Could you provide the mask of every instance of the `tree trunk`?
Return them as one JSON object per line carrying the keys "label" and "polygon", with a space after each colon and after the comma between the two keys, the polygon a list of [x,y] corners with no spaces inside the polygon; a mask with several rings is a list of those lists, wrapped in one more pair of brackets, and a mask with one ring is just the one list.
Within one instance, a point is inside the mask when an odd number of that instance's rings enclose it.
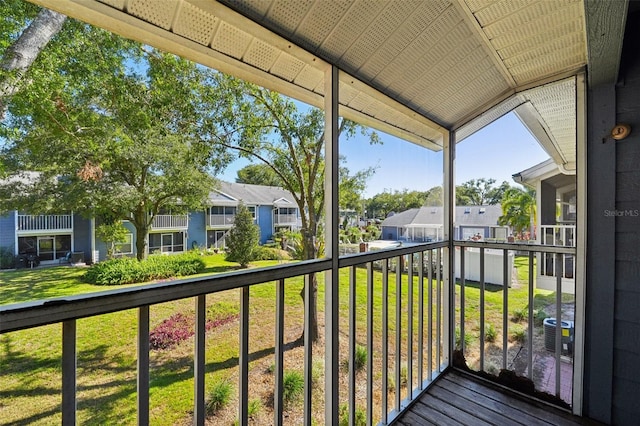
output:
{"label": "tree trunk", "polygon": [[142,227],[138,228],[136,225],[136,257],[139,261],[144,260],[147,256],[147,248],[148,232],[148,228]]}
{"label": "tree trunk", "polygon": [[16,71],[15,75],[0,83],[0,121],[3,120],[7,109],[6,100],[16,93],[19,89],[21,77],[35,60],[40,52],[47,44],[61,29],[66,19],[66,16],[47,9],[42,9],[29,26],[12,45],[8,47],[0,65],[3,71]]}
{"label": "tree trunk", "polygon": [[[318,321],[317,296],[318,287],[316,274],[314,272],[310,277],[309,283],[311,286],[311,300],[309,305],[310,333],[309,340],[313,343],[317,342],[319,338]],[[315,259],[317,252],[315,243],[316,237],[315,233],[303,228],[301,231],[302,235],[302,240],[306,259]],[[305,288],[303,287],[300,294],[303,300],[305,300]]]}

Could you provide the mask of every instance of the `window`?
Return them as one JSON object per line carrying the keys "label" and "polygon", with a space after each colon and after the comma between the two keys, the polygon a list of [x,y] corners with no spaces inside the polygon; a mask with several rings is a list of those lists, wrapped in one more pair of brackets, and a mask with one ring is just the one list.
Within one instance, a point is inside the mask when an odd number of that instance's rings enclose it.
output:
{"label": "window", "polygon": [[252,215],[253,219],[255,220],[257,217],[256,213],[257,211],[256,206],[247,206],[247,208]]}
{"label": "window", "polygon": [[128,233],[127,235],[126,233],[125,241],[118,243],[115,244],[115,249],[114,254],[120,255],[131,254],[133,253],[133,242],[132,244],[133,238],[132,233]]}

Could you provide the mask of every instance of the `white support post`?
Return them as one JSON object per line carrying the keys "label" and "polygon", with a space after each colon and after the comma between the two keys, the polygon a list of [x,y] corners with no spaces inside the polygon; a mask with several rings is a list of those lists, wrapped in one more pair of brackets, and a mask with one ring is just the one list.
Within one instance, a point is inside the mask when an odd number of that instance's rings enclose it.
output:
{"label": "white support post", "polygon": [[325,247],[326,257],[332,259],[332,269],[325,272],[325,424],[330,425],[338,423],[339,402],[339,381],[338,377],[339,357],[339,273],[338,262],[339,250],[338,246],[339,202],[338,171],[339,162],[338,107],[339,94],[338,90],[339,80],[339,71],[337,67],[332,66],[325,71],[325,179],[324,183],[325,195]]}

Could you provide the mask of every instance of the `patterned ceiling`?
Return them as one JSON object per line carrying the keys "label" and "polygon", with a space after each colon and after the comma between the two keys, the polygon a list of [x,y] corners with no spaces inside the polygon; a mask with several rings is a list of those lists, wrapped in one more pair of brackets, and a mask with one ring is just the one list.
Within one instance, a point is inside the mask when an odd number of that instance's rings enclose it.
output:
{"label": "patterned ceiling", "polygon": [[257,83],[313,105],[323,106],[324,76],[330,64],[340,67],[340,101],[342,115],[435,150],[442,146],[442,135],[445,130],[457,130],[458,141],[512,109],[526,105],[530,117],[536,116],[550,138],[547,149],[556,148],[555,158],[568,163],[575,155],[575,82],[572,76],[586,67],[587,57],[584,3],[580,0],[236,0],[61,0],[36,0],[41,4],[86,21]]}

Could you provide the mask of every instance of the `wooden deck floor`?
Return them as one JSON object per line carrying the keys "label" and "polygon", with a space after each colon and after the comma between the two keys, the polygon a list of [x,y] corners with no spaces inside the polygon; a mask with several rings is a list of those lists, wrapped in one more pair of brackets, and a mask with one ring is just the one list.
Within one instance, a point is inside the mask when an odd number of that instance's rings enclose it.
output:
{"label": "wooden deck floor", "polygon": [[450,371],[440,378],[415,402],[411,408],[396,420],[393,425],[468,425],[476,426],[492,425],[594,425],[595,423],[560,410],[546,404],[531,400],[487,382],[472,377],[454,370]]}

